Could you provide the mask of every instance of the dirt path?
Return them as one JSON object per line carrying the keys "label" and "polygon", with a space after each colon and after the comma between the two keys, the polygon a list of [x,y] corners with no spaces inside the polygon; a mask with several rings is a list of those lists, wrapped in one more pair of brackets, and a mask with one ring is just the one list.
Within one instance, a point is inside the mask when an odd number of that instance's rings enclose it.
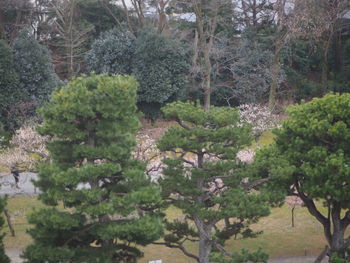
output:
{"label": "dirt path", "polygon": [[22,251],[21,249],[14,248],[10,248],[12,249],[6,249],[6,253],[11,260],[11,263],[21,263],[24,261],[20,258],[19,254],[20,255]]}
{"label": "dirt path", "polygon": [[[316,256],[306,256],[302,257],[288,257],[284,258],[274,259],[269,260],[269,263],[314,263],[314,261],[316,258]],[[324,263],[328,262],[328,259],[325,259],[321,262]]]}
{"label": "dirt path", "polygon": [[16,188],[15,185],[14,177],[10,174],[0,174],[0,184],[1,186],[0,191],[0,195],[33,195],[37,194],[37,190],[32,183],[32,180],[35,180],[37,177],[35,173],[25,172],[21,173],[20,172],[19,183],[19,189]]}

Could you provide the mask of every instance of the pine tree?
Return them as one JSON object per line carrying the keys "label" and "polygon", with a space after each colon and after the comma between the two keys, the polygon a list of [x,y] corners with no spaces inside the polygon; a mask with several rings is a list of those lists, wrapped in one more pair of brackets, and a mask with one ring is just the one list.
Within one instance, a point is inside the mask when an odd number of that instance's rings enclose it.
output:
{"label": "pine tree", "polygon": [[303,201],[309,212],[322,225],[324,234],[328,245],[322,255],[330,254],[332,262],[350,262],[350,236],[346,234],[350,224],[350,147],[349,143],[350,133],[350,94],[329,94],[321,98],[316,98],[309,102],[293,106],[288,109],[289,118],[283,124],[281,129],[275,131],[276,136],[274,144],[260,153],[256,159],[257,166],[261,175],[274,174],[273,192],[282,189],[286,192],[298,196]]}
{"label": "pine tree", "polygon": [[[5,250],[3,242],[4,234],[0,234],[0,262],[5,263],[10,263],[10,260],[5,253]],[[2,216],[4,210],[6,205],[6,199],[2,198],[0,198],[0,229],[2,229],[4,225],[4,220]]]}
{"label": "pine tree", "polygon": [[[167,229],[170,233],[165,236],[164,245],[181,249],[185,254],[200,263],[208,263],[212,250],[224,252],[223,243],[232,236],[244,237],[253,237],[257,234],[251,230],[250,224],[256,222],[261,217],[269,214],[268,202],[272,200],[270,194],[263,191],[253,191],[265,180],[257,181],[244,172],[244,165],[237,157],[237,153],[252,142],[252,138],[249,126],[240,123],[239,115],[236,109],[230,108],[218,108],[212,107],[209,112],[192,104],[176,102],[166,106],[163,110],[167,117],[176,121],[180,125],[170,128],[159,142],[159,149],[168,153],[169,157],[166,161],[166,167],[164,171],[165,178],[160,181],[164,197],[172,204],[182,210],[185,215],[185,219],[166,223]],[[199,241],[199,250],[197,254],[190,253],[182,244],[186,241]],[[218,256],[214,262],[227,262]],[[258,252],[259,260],[267,258]],[[224,222],[223,226],[217,223]],[[248,258],[245,252],[244,258]]]}
{"label": "pine tree", "polygon": [[43,165],[39,173],[39,179],[35,184],[42,192],[39,197],[45,204],[52,207],[35,212],[28,221],[36,226],[29,232],[35,242],[26,249],[23,255],[27,262],[72,262],[76,263],[81,262],[134,262],[143,254],[135,245],[144,246],[159,238],[162,233],[161,220],[155,208],[161,204],[160,189],[145,176],[144,165],[131,158],[131,152],[135,144],[135,134],[138,128],[138,120],[135,107],[137,83],[132,77],[120,76],[93,75],[77,78],[53,94],[51,101],[42,108],[41,113],[44,119],[40,132],[53,138],[47,147],[52,157],[52,163]]}

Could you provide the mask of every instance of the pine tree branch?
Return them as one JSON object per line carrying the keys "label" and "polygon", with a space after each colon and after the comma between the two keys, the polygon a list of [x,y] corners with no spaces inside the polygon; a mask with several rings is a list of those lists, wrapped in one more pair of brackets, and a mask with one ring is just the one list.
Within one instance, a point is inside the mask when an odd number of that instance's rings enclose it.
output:
{"label": "pine tree branch", "polygon": [[264,178],[254,181],[253,182],[244,184],[244,188],[248,190],[254,189],[254,188],[259,186],[263,184],[273,180],[273,178],[269,177],[265,178]]}
{"label": "pine tree branch", "polygon": [[180,126],[187,130],[191,130],[194,129],[183,121],[179,119],[175,120],[178,122]]}
{"label": "pine tree branch", "polygon": [[170,243],[164,242],[154,242],[151,244],[160,245],[164,245],[170,248],[177,248],[181,250],[185,255],[196,260],[197,262],[201,262],[199,260],[199,257],[187,251],[184,247],[185,246],[179,245],[181,244],[175,245]]}

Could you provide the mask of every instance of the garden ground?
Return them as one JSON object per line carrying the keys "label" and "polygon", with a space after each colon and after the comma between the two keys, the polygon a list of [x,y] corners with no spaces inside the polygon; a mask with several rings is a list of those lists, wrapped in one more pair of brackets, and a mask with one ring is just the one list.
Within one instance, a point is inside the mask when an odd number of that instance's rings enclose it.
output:
{"label": "garden ground", "polygon": [[[304,263],[313,262],[315,256],[321,251],[325,244],[321,225],[309,215],[305,208],[299,207],[295,209],[295,227],[291,227],[291,209],[287,204],[280,208],[274,208],[270,216],[263,219],[253,227],[256,231],[265,230],[258,238],[243,240],[228,240],[226,248],[238,251],[243,248],[254,250],[260,247],[270,255],[270,263]],[[8,207],[16,233],[16,237],[11,237],[9,233],[5,238],[5,245],[8,253],[11,258],[13,263],[17,263],[21,262],[19,256],[21,250],[31,242],[31,238],[26,234],[26,230],[30,227],[27,222],[26,218],[31,212],[33,208],[39,208],[43,206],[34,196],[18,195],[16,196],[10,196],[8,200]],[[142,263],[146,263],[151,260],[162,259],[164,263],[190,263],[194,262],[182,255],[180,251],[160,246],[148,246],[143,249],[145,252],[145,257],[138,262]],[[173,207],[167,211],[168,218],[175,218],[181,216],[181,212]],[[192,251],[196,250],[196,246],[187,243],[187,248]]]}

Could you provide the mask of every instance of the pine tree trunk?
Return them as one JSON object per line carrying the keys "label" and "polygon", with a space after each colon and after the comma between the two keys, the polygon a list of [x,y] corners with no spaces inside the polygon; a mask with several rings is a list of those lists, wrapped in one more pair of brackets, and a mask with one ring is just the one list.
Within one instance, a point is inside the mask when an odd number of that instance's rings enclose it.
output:
{"label": "pine tree trunk", "polygon": [[211,250],[211,248],[210,241],[204,238],[202,233],[201,235],[200,233],[199,250],[199,263],[209,263],[209,257]]}
{"label": "pine tree trunk", "polygon": [[199,263],[209,263],[209,256],[211,252],[212,248],[212,246],[210,238],[211,238],[210,228],[208,225],[207,226],[203,220],[195,216],[194,219],[197,228],[199,232]]}
{"label": "pine tree trunk", "polygon": [[344,243],[344,236],[346,228],[342,225],[340,217],[340,208],[339,211],[335,211],[333,215],[332,214],[333,228],[333,233],[331,242],[330,247],[330,255],[334,254],[338,254],[341,257],[345,257],[345,253],[343,249]]}

